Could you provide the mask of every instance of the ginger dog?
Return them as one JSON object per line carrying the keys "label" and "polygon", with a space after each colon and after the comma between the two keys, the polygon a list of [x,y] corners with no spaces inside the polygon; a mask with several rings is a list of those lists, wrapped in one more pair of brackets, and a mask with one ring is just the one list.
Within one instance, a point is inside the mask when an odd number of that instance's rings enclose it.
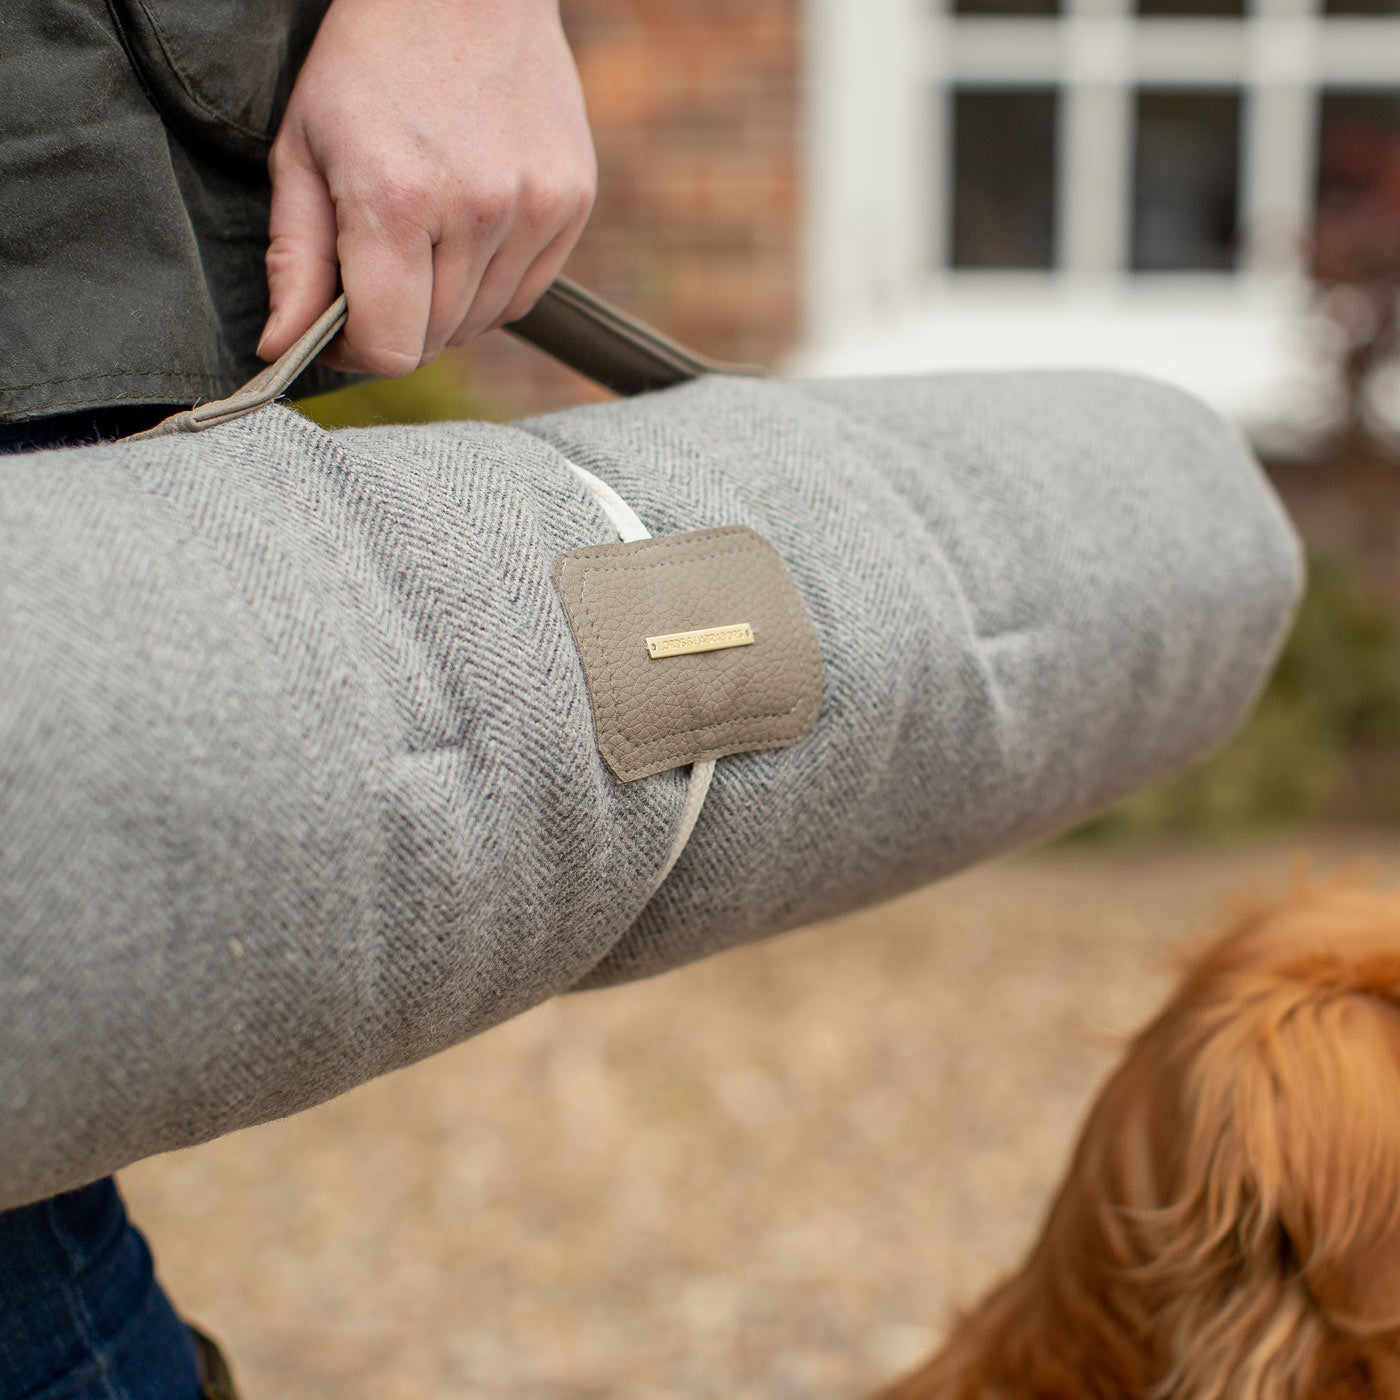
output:
{"label": "ginger dog", "polygon": [[871,1400],[1390,1400],[1400,1400],[1400,896],[1334,885],[1300,889],[1282,904],[1246,913],[1192,964],[1168,1005],[1136,1039],[1096,1102],[1040,1238],[1023,1267],[955,1322],[948,1342],[933,1358]]}

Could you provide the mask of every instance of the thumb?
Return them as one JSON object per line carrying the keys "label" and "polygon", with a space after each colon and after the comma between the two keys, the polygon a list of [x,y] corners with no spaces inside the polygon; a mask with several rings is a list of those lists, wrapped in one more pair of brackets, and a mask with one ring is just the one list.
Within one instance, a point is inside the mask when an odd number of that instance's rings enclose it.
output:
{"label": "thumb", "polygon": [[264,361],[274,360],[292,345],[336,297],[338,283],[337,228],[335,207],[325,180],[305,145],[293,139],[284,140],[285,131],[275,144],[269,161],[272,185],[268,251],[266,257],[270,313],[256,351]]}

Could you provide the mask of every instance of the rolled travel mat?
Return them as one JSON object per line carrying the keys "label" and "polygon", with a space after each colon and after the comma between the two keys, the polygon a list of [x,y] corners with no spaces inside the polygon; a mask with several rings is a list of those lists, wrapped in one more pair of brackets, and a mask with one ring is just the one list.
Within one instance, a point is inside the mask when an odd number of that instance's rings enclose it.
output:
{"label": "rolled travel mat", "polygon": [[0,459],[0,1209],[70,1188],[143,1157],[297,1111],[463,1040],[559,992],[628,980],[893,895],[1060,828],[1194,759],[1232,731],[1267,676],[1299,594],[1302,564],[1294,533],[1239,435],[1199,402],[1163,385],[1115,375],[1043,373],[795,383],[721,377],[504,426],[472,422],[328,432],[279,405],[198,432]]}

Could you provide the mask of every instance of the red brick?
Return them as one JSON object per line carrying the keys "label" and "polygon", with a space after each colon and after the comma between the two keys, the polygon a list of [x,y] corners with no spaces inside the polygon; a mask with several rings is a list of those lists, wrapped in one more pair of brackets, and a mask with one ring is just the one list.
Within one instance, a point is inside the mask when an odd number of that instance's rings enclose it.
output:
{"label": "red brick", "polygon": [[[595,213],[568,268],[572,276],[709,354],[771,362],[791,346],[798,326],[798,175],[800,24],[797,0],[564,0],[564,20],[579,63],[599,157],[600,189]],[[504,336],[492,334],[474,348],[467,360],[475,388],[509,415],[586,399],[597,391]]]}

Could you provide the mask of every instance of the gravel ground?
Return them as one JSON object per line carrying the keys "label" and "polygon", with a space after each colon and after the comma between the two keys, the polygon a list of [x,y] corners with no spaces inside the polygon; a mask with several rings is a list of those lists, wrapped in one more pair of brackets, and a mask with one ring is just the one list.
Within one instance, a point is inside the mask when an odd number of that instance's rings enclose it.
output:
{"label": "gravel ground", "polygon": [[[738,1400],[852,1400],[932,1347],[949,1306],[974,1294],[1026,1248],[1092,1092],[1122,1039],[1163,995],[1170,946],[1209,922],[1229,889],[1283,886],[1297,842],[1221,851],[1161,850],[1118,857],[1066,853],[1021,855],[878,908],[631,987],[559,1000],[452,1051],[301,1116],[129,1169],[123,1184],[177,1302],[225,1340],[247,1400],[428,1400],[653,1396]],[[1319,869],[1368,852],[1388,879],[1400,878],[1400,837],[1352,834],[1313,839],[1309,848]]]}

